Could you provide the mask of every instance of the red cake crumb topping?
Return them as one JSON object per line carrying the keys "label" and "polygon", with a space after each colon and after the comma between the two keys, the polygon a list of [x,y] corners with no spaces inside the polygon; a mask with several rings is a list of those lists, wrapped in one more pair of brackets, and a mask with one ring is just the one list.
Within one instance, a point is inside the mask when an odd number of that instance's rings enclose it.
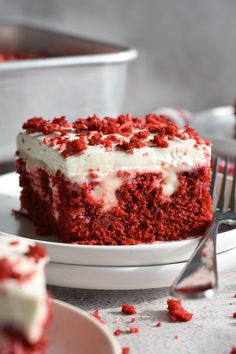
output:
{"label": "red cake crumb topping", "polygon": [[134,334],[139,332],[139,328],[137,327],[132,327],[129,329],[129,333]]}
{"label": "red cake crumb topping", "polygon": [[129,322],[132,323],[133,323],[137,320],[135,318],[131,318]]}
{"label": "red cake crumb topping", "polygon": [[46,257],[47,253],[46,249],[44,247],[37,245],[29,245],[29,248],[25,255],[29,257],[34,259],[37,264],[39,260],[45,257]]}
{"label": "red cake crumb topping", "polygon": [[123,332],[123,330],[122,330],[118,328],[119,329],[117,329],[112,333],[116,336],[118,336],[122,334]]}
{"label": "red cake crumb topping", "polygon": [[168,309],[170,316],[171,320],[174,322],[186,322],[191,320],[193,316],[194,315],[190,313],[183,308],[180,300],[170,299],[167,300]]}
{"label": "red cake crumb topping", "polygon": [[130,348],[129,347],[125,347],[123,348],[122,349],[122,354],[129,354],[130,352]]}
{"label": "red cake crumb topping", "polygon": [[11,61],[17,61],[35,59],[44,58],[50,56],[43,53],[14,53],[0,52],[0,63]]}
{"label": "red cake crumb topping", "polygon": [[100,323],[105,324],[106,323],[101,317],[99,313],[99,310],[97,309],[92,313],[91,314],[92,316],[96,318],[96,319],[100,321]]}
{"label": "red cake crumb topping", "polygon": [[[142,118],[132,117],[130,113],[125,115],[121,115],[116,118],[106,117],[102,119],[95,115],[87,118],[78,118],[74,123],[69,123],[64,116],[50,120],[45,120],[40,117],[35,117],[28,120],[23,124],[23,128],[29,133],[42,133],[45,135],[51,134],[50,138],[47,136],[43,138],[43,144],[48,144],[53,147],[58,146],[58,150],[65,158],[82,152],[87,149],[87,145],[103,145],[108,150],[114,146],[116,150],[120,150],[132,154],[134,149],[139,149],[149,145],[161,148],[165,148],[169,146],[169,141],[176,137],[183,140],[190,138],[196,140],[196,149],[198,144],[209,143],[204,141],[192,128],[188,127],[184,131],[166,117],[161,115],[150,114]],[[69,138],[69,133],[76,134],[76,139],[71,141]],[[152,139],[147,139],[151,133],[156,135]]]}
{"label": "red cake crumb topping", "polygon": [[122,311],[121,309],[122,313],[123,313],[127,315],[131,315],[136,314],[136,310],[134,306],[132,305],[127,304],[123,304],[122,307]]}
{"label": "red cake crumb topping", "polygon": [[233,313],[233,318],[236,318],[236,312]]}
{"label": "red cake crumb topping", "polygon": [[12,246],[17,246],[19,243],[19,241],[15,240],[13,242],[12,240],[9,244]]}
{"label": "red cake crumb topping", "polygon": [[232,347],[230,354],[236,354],[236,346],[234,347]]}
{"label": "red cake crumb topping", "polygon": [[161,322],[157,322],[156,325],[156,327],[161,327]]}
{"label": "red cake crumb topping", "polygon": [[235,293],[233,297],[236,298],[236,294]]}
{"label": "red cake crumb topping", "polygon": [[14,279],[20,282],[26,281],[27,280],[31,277],[33,273],[32,272],[24,274],[17,273],[14,269],[14,268],[13,264],[10,263],[7,258],[3,257],[5,258],[0,259],[0,281],[2,281],[6,279]]}

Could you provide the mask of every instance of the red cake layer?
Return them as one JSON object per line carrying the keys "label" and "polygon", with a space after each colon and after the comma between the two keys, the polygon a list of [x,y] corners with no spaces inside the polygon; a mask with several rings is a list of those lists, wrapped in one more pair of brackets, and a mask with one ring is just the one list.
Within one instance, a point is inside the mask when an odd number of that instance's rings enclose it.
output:
{"label": "red cake layer", "polygon": [[[104,210],[102,202],[94,200],[90,194],[97,182],[92,181],[84,184],[77,184],[69,180],[58,171],[54,176],[42,168],[37,168],[27,171],[23,159],[19,158],[17,162],[17,170],[20,174],[20,184],[23,188],[21,196],[21,211],[31,220],[38,226],[41,233],[53,232],[66,242],[74,242],[83,244],[112,245],[124,245],[153,242],[159,240],[173,240],[184,239],[190,236],[201,235],[212,218],[212,209],[209,191],[211,176],[210,168],[206,167],[199,168],[191,172],[185,172],[178,175],[179,185],[176,191],[170,196],[163,196],[161,183],[157,186],[155,182],[158,178],[161,179],[161,173],[137,173],[133,178],[127,178],[128,172],[118,173],[119,177],[123,177],[123,184],[116,190],[117,205],[108,210]],[[56,219],[52,209],[58,211]],[[52,187],[57,190],[56,196],[53,192]]]}
{"label": "red cake layer", "polygon": [[3,354],[46,354],[46,341],[44,337],[39,340],[36,344],[30,344],[26,341],[22,335],[14,330],[7,328],[1,329],[0,327],[0,337],[2,337],[2,343],[0,338],[0,353]]}

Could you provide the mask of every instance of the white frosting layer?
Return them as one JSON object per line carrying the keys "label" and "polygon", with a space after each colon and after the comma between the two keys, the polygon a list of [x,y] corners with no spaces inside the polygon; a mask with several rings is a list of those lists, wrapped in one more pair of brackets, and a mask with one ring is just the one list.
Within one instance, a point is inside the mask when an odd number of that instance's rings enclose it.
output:
{"label": "white frosting layer", "polygon": [[[89,182],[89,170],[97,170],[98,174],[98,181],[102,183],[93,191],[93,197],[98,200],[103,199],[107,208],[116,205],[115,191],[122,185],[122,180],[118,181],[118,177],[114,178],[116,171],[129,171],[133,177],[136,172],[162,172],[163,176],[163,191],[166,195],[170,195],[178,188],[178,173],[192,170],[198,167],[210,165],[211,147],[203,144],[196,144],[196,140],[190,139],[184,140],[177,138],[169,141],[169,146],[165,148],[160,148],[153,146],[149,146],[133,150],[133,154],[116,150],[106,151],[103,146],[88,146],[86,150],[79,154],[71,156],[65,159],[58,150],[58,147],[50,147],[42,142],[44,135],[37,133],[32,134],[22,133],[18,135],[17,146],[20,156],[26,159],[27,169],[31,169],[34,166],[40,163],[44,165],[54,174],[58,169],[69,179],[78,183]],[[70,139],[74,139],[73,134]],[[152,139],[151,135],[148,139]]]}
{"label": "white frosting layer", "polygon": [[[0,259],[5,258],[14,266],[14,271],[21,274],[27,274],[33,272],[32,276],[28,279],[24,281],[20,281],[10,278],[4,279],[0,281],[0,325],[9,325],[23,333],[30,343],[36,343],[40,338],[42,334],[43,326],[48,315],[48,306],[47,293],[45,285],[45,281],[44,268],[47,260],[44,258],[40,260],[36,263],[33,258],[23,255],[27,252],[29,245],[34,243],[17,238],[0,235]],[[19,243],[13,246],[9,243],[13,241],[19,241]]]}

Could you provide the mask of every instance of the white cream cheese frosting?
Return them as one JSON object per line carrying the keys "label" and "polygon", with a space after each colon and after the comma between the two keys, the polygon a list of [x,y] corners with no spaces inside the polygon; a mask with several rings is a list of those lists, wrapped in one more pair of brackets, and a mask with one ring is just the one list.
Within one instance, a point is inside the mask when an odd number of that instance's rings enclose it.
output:
{"label": "white cream cheese frosting", "polygon": [[45,277],[44,270],[47,259],[46,257],[41,258],[37,263],[33,258],[26,255],[30,245],[34,245],[34,243],[22,239],[6,236],[0,234],[0,260],[6,259],[16,274],[25,275],[30,274],[32,275],[22,280],[16,279],[11,277],[0,279],[0,326],[9,326],[21,332],[30,343],[36,343],[40,338],[46,321],[48,316],[48,297],[45,284]]}

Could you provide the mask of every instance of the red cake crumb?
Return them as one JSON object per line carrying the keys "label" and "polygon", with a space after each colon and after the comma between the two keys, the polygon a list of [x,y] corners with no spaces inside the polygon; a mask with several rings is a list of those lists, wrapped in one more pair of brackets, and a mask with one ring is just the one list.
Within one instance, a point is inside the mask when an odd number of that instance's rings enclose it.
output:
{"label": "red cake crumb", "polygon": [[17,246],[19,243],[19,241],[15,240],[16,241],[11,241],[9,244],[12,246]]}
{"label": "red cake crumb", "polygon": [[174,339],[178,340],[179,338],[180,337],[176,335],[175,334]]}
{"label": "red cake crumb", "polygon": [[122,311],[121,309],[122,313],[123,313],[127,315],[131,315],[136,314],[136,310],[134,306],[132,305],[127,304],[123,304],[122,307]]}
{"label": "red cake crumb", "polygon": [[96,318],[96,319],[100,321],[100,323],[105,324],[106,323],[101,317],[99,313],[99,310],[97,309],[92,313],[91,314],[92,316]]}
{"label": "red cake crumb", "polygon": [[167,300],[168,309],[170,316],[171,320],[174,322],[186,322],[191,320],[193,316],[194,315],[190,313],[183,308],[180,300],[170,299]]}
{"label": "red cake crumb", "polygon": [[[130,352],[130,348],[128,347],[123,347],[122,350],[122,354],[129,354]],[[234,354],[234,353],[233,352],[233,354]]]}
{"label": "red cake crumb", "polygon": [[139,328],[137,327],[130,327],[129,332],[130,333],[132,334],[137,333],[139,332]]}
{"label": "red cake crumb", "polygon": [[234,347],[232,347],[230,354],[236,354],[236,346]]}
{"label": "red cake crumb", "polygon": [[235,293],[233,297],[236,298],[236,294]]}
{"label": "red cake crumb", "polygon": [[236,318],[236,312],[233,313],[233,318]]}
{"label": "red cake crumb", "polygon": [[0,259],[0,281],[2,281],[6,279],[14,279],[20,282],[23,282],[27,280],[31,277],[33,273],[31,272],[23,274],[19,273],[17,273],[14,269],[14,268],[13,264],[10,263],[6,257]]}
{"label": "red cake crumb", "polygon": [[47,253],[46,249],[44,247],[37,245],[29,245],[29,248],[26,254],[26,256],[30,257],[34,259],[36,263],[38,263],[40,259],[46,257]]}
{"label": "red cake crumb", "polygon": [[129,322],[132,323],[133,323],[137,320],[135,318],[131,318]]}
{"label": "red cake crumb", "polygon": [[157,322],[156,325],[156,327],[161,327],[161,322]]}
{"label": "red cake crumb", "polygon": [[117,329],[112,333],[116,336],[118,336],[122,334],[123,332],[124,334],[123,330],[119,329]]}

